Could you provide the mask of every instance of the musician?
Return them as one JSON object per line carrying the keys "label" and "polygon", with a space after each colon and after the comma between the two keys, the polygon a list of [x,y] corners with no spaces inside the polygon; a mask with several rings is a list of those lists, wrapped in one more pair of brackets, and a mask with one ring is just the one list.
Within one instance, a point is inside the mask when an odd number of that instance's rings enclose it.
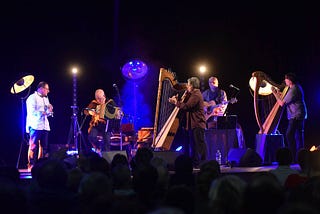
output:
{"label": "musician", "polygon": [[225,91],[219,88],[219,82],[217,77],[211,76],[208,81],[209,85],[209,89],[205,90],[202,94],[204,101],[204,105],[205,115],[207,120],[212,116],[223,116],[227,107],[227,96]]}
{"label": "musician", "polygon": [[104,90],[98,88],[95,92],[95,99],[91,101],[87,107],[84,111],[84,114],[92,116],[89,124],[88,133],[88,139],[94,150],[96,152],[101,155],[101,152],[108,151],[110,150],[110,140],[111,134],[108,130],[108,126],[110,121],[106,116],[106,112],[114,112],[116,104],[112,99],[107,99],[105,95]]}
{"label": "musician", "polygon": [[178,96],[173,96],[169,98],[169,102],[174,104],[180,109],[186,111],[186,130],[188,130],[190,134],[190,138],[191,142],[190,143],[191,155],[193,162],[194,167],[199,167],[200,162],[206,160],[207,150],[205,139],[205,132],[206,124],[204,114],[203,98],[200,89],[200,80],[196,77],[190,77],[187,82],[187,93],[183,96],[181,100],[178,100]]}
{"label": "musician", "polygon": [[30,171],[38,159],[48,156],[48,135],[50,130],[50,126],[49,122],[48,117],[53,115],[53,107],[49,101],[48,96],[49,90],[49,86],[47,82],[42,81],[38,84],[37,89],[34,93],[29,96],[26,101],[26,109],[27,113],[26,122],[26,132],[29,133],[30,139],[29,138],[28,161],[28,170]]}
{"label": "musician", "polygon": [[304,123],[307,118],[307,112],[306,105],[304,99],[304,94],[303,90],[301,86],[298,82],[295,73],[287,73],[285,76],[285,83],[289,88],[287,93],[281,101],[280,92],[276,91],[276,89],[272,87],[272,91],[276,98],[279,105],[281,106],[285,106],[287,112],[288,126],[286,131],[286,135],[287,145],[290,149],[292,153],[294,161],[296,158],[297,151],[304,147]]}

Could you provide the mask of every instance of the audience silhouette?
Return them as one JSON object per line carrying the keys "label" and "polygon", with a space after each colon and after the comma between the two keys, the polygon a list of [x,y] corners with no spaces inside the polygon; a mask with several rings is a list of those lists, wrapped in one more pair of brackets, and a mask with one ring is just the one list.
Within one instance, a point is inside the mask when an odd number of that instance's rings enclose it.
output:
{"label": "audience silhouette", "polygon": [[[164,213],[187,214],[224,214],[283,213],[287,214],[300,213],[314,214],[320,212],[320,151],[318,150],[312,152],[302,148],[298,153],[297,158],[301,170],[288,176],[280,175],[271,170],[252,174],[250,177],[236,174],[222,174],[220,166],[214,159],[202,163],[199,170],[194,171],[191,158],[182,154],[175,159],[173,171],[169,171],[167,162],[161,157],[153,155],[153,150],[144,147],[138,149],[135,157],[129,162],[126,156],[119,153],[114,156],[110,164],[106,160],[95,153],[82,153],[78,158],[61,155],[54,155],[40,159],[31,170],[32,177],[28,182],[20,178],[19,170],[14,167],[4,166],[0,167],[0,202],[3,213],[24,213],[61,213],[76,214],[99,213],[122,214],[128,213],[135,214],[153,214]],[[290,152],[285,148],[281,148],[277,153],[277,159],[280,166],[290,167],[292,160]]]}

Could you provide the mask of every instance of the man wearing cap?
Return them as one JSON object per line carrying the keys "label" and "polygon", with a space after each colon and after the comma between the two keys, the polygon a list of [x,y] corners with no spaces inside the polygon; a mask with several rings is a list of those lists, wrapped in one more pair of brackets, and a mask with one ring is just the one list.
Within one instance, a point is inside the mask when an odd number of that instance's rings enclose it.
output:
{"label": "man wearing cap", "polygon": [[273,91],[279,105],[286,107],[288,123],[286,134],[287,145],[292,152],[293,158],[296,163],[296,157],[297,151],[304,147],[304,123],[307,118],[307,112],[306,105],[304,99],[304,94],[303,90],[301,86],[298,82],[295,73],[287,73],[285,76],[285,83],[289,88],[287,93],[281,101],[279,94],[278,94]]}

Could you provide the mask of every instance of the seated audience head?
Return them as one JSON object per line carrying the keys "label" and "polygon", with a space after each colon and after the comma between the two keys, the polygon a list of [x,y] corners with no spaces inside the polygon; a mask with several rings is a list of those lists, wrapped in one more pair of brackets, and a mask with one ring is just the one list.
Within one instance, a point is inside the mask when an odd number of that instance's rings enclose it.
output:
{"label": "seated audience head", "polygon": [[40,163],[39,164],[37,170],[37,175],[36,179],[38,183],[41,188],[51,189],[60,188],[65,188],[67,184],[68,176],[68,174],[65,166],[62,161],[51,159],[49,159]]}
{"label": "seated audience head", "polygon": [[174,163],[175,171],[177,173],[188,174],[193,173],[193,165],[192,160],[188,155],[182,154],[176,158],[176,159]]}
{"label": "seated audience head", "polygon": [[153,157],[153,153],[151,149],[150,148],[142,147],[141,149],[140,147],[137,151],[134,159],[135,159],[135,164],[138,165],[149,165],[151,160]]}
{"label": "seated audience head", "polygon": [[[285,201],[285,195],[284,188],[278,180],[276,176],[269,172],[260,172],[252,176],[250,180],[246,189],[244,193],[243,213],[250,214],[254,214],[258,213],[263,214],[275,213],[281,207]],[[268,206],[266,206],[266,202],[268,202]]]}
{"label": "seated audience head", "polygon": [[172,207],[177,208],[183,210],[185,214],[193,214],[195,209],[195,205],[194,200],[195,202],[195,196],[192,190],[189,188],[185,186],[173,186],[168,189],[166,196],[164,200],[164,205],[168,207]]}
{"label": "seated audience head", "polygon": [[124,165],[129,166],[129,163],[127,157],[125,155],[118,153],[116,153],[111,162],[111,168],[112,170],[115,166],[120,165]]}
{"label": "seated audience head", "polygon": [[276,160],[278,163],[278,165],[289,165],[291,164],[293,160],[292,153],[287,147],[282,147],[284,148],[279,148],[276,152]]}
{"label": "seated audience head", "polygon": [[209,198],[209,202],[210,210],[214,213],[234,213],[232,214],[240,213],[243,203],[244,192],[247,185],[247,183],[238,176],[234,175],[227,175],[216,179],[212,183],[208,194]]}
{"label": "seated audience head", "polygon": [[216,175],[216,177],[220,176],[221,172],[219,163],[215,160],[209,160],[211,161],[207,161],[203,163],[200,167],[200,173],[207,172],[214,172]]}
{"label": "seated audience head", "polygon": [[196,185],[198,192],[203,199],[208,199],[208,194],[212,181],[218,178],[220,175],[221,174],[220,167],[219,163],[215,160],[211,160],[204,163],[200,166],[200,170],[196,177]]}
{"label": "seated audience head", "polygon": [[309,161],[310,153],[311,153],[308,149],[304,148],[303,148],[299,150],[297,154],[297,161],[300,167],[302,172],[307,173],[309,169]]}
{"label": "seated audience head", "polygon": [[310,177],[315,176],[320,176],[320,150],[315,150],[310,153]]}
{"label": "seated audience head", "polygon": [[153,167],[157,169],[158,175],[158,185],[162,186],[164,187],[168,185],[169,180],[169,176],[168,165],[166,161],[163,158],[159,157],[153,157],[150,162]]}
{"label": "seated audience head", "polygon": [[112,168],[111,175],[113,183],[113,187],[116,189],[121,189],[130,188],[132,184],[131,176],[131,172],[129,166],[124,164],[117,164]]}

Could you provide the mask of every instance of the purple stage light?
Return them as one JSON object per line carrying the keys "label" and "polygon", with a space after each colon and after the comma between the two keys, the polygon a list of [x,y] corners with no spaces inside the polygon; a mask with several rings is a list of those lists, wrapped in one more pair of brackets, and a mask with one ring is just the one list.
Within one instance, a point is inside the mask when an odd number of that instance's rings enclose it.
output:
{"label": "purple stage light", "polygon": [[137,60],[132,60],[128,62],[123,66],[121,70],[124,77],[125,77],[132,80],[137,80],[142,78],[146,75],[148,71],[148,67],[147,66],[143,61],[139,60],[135,59]]}

